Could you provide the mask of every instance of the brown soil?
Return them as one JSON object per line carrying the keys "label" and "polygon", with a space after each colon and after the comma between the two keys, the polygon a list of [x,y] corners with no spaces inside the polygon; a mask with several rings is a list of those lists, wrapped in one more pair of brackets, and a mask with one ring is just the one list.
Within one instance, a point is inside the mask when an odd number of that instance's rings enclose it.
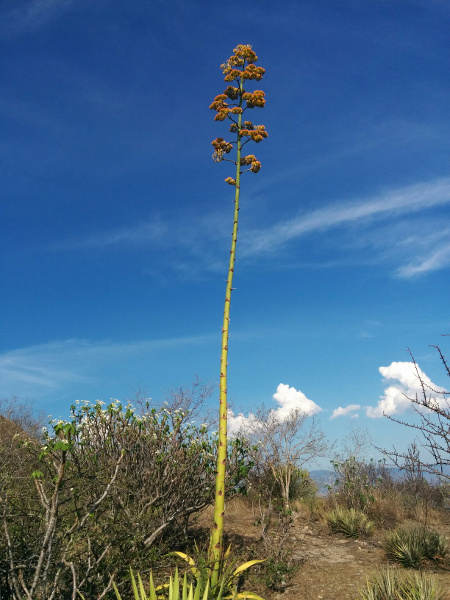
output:
{"label": "brown soil", "polygon": [[[357,590],[364,586],[368,578],[379,568],[392,566],[386,558],[382,546],[385,532],[377,528],[371,538],[354,540],[330,533],[321,520],[313,515],[307,510],[300,510],[295,515],[288,534],[283,543],[288,547],[291,563],[299,567],[294,576],[287,580],[282,590],[276,591],[254,585],[255,579],[245,588],[257,593],[267,600],[356,600],[360,597]],[[252,549],[252,555],[262,558],[267,547],[261,537],[261,528],[254,525],[254,517],[250,505],[244,501],[239,500],[230,503],[227,509],[226,528],[229,533],[228,538],[235,550],[239,547],[241,551]],[[450,570],[449,565],[427,569],[438,581],[446,593],[445,599],[450,600]],[[433,513],[429,526],[450,538],[450,513]],[[205,534],[213,516],[209,511],[201,516],[197,524],[197,531],[202,530]]]}

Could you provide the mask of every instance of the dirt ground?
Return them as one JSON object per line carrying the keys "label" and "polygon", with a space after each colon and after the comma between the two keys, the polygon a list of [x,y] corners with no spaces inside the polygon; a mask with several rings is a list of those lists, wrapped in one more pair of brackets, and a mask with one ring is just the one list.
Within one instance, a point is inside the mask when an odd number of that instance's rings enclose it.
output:
{"label": "dirt ground", "polygon": [[[360,598],[358,590],[364,586],[368,578],[379,568],[392,566],[386,558],[383,549],[384,531],[376,530],[370,538],[354,540],[330,533],[324,524],[318,519],[311,518],[309,511],[299,511],[295,516],[285,541],[289,550],[291,563],[299,567],[294,576],[286,581],[283,591],[273,591],[266,589],[248,589],[259,594],[266,600],[356,600]],[[232,546],[251,547],[261,548],[261,558],[264,558],[264,545],[261,539],[261,529],[254,525],[255,519],[250,507],[244,502],[238,501],[235,506],[231,505],[227,511],[226,526]],[[445,592],[445,600],[450,600],[450,568],[443,566],[426,571],[436,578]],[[450,538],[450,514],[446,513],[434,514],[429,526]],[[197,524],[201,528],[211,522],[212,514],[207,513],[202,516]]]}

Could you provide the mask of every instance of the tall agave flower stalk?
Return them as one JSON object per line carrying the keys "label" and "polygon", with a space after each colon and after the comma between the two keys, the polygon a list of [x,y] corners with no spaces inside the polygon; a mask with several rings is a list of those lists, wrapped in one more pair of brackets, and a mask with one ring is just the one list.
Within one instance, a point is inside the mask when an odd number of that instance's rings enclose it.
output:
{"label": "tall agave flower stalk", "polygon": [[[255,66],[258,58],[250,45],[238,45],[234,50],[234,54],[221,66],[225,81],[230,83],[223,93],[216,97],[210,108],[216,111],[215,121],[230,120],[229,132],[234,135],[234,141],[226,141],[220,137],[211,142],[215,150],[213,157],[215,162],[227,161],[236,165],[235,179],[228,177],[224,181],[235,188],[234,215],[232,238],[223,319],[220,376],[220,400],[219,443],[217,467],[214,520],[214,525],[211,537],[211,551],[214,564],[213,587],[218,576],[222,549],[226,463],[227,459],[227,373],[230,306],[235,260],[238,225],[241,174],[246,171],[257,173],[262,165],[253,154],[242,156],[243,146],[252,141],[258,143],[268,136],[264,125],[255,125],[249,120],[243,120],[244,113],[256,107],[263,108],[265,104],[264,92],[259,90],[248,92],[244,89],[244,82],[252,80],[261,81],[266,69]],[[235,160],[229,157],[234,149],[237,151]]]}

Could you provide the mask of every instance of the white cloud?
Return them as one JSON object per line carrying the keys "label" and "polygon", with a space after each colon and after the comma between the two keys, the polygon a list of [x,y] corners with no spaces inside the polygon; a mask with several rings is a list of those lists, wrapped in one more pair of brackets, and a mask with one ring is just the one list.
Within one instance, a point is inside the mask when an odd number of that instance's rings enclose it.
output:
{"label": "white cloud", "polygon": [[277,392],[273,396],[274,400],[278,403],[279,407],[274,411],[280,420],[284,419],[294,410],[299,410],[305,413],[309,416],[316,414],[322,410],[316,403],[306,397],[301,391],[289,386],[289,385],[280,383],[277,388]]}
{"label": "white cloud", "polygon": [[258,421],[256,417],[253,413],[249,413],[248,418],[242,413],[237,414],[239,415],[234,415],[233,411],[230,408],[228,411],[227,426],[228,434],[232,437],[236,435],[240,432],[244,433],[249,432],[253,430],[259,426]]}
{"label": "white cloud", "polygon": [[[422,391],[420,380],[431,390],[444,391],[441,387],[433,383],[425,373],[417,366],[417,371],[413,362],[393,362],[387,367],[380,367],[379,370],[384,379],[384,383],[388,384],[376,407],[367,407],[366,411],[366,415],[371,418],[380,418],[385,414],[389,416],[402,414],[411,406],[411,402],[410,398],[421,397]],[[433,394],[436,398],[437,402],[443,402],[443,396],[439,394]]]}
{"label": "white cloud", "polygon": [[345,407],[339,407],[333,411],[332,415],[330,416],[330,420],[336,418],[340,416],[346,416],[350,414],[352,419],[353,418],[357,418],[359,416],[356,414],[351,414],[353,413],[361,408],[361,405],[351,404]]}
{"label": "white cloud", "polygon": [[[279,407],[271,410],[272,414],[281,421],[285,420],[293,411],[298,410],[309,416],[312,416],[322,411],[318,405],[306,397],[304,393],[286,384],[279,383],[275,395],[274,393],[273,398],[277,403]],[[241,412],[236,417],[230,409],[228,412],[228,430],[230,435],[234,435],[239,431],[244,431],[248,429],[253,429],[258,426],[258,422],[257,418],[253,413],[249,413],[248,418]]]}

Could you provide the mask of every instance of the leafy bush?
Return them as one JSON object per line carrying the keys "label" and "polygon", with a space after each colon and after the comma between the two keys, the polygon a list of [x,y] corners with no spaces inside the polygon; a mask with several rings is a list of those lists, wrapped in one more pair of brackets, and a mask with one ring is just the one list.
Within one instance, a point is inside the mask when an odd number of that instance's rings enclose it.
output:
{"label": "leafy bush", "polygon": [[[283,499],[283,492],[279,480],[287,477],[283,474],[283,470],[288,468],[284,465],[280,466],[276,478],[269,465],[265,465],[257,464],[250,474],[250,486],[254,493],[262,496],[269,501],[273,499]],[[310,477],[309,473],[306,469],[292,465],[289,481],[288,497],[290,503],[297,500],[306,501],[313,499],[317,492],[317,485]]]}
{"label": "leafy bush", "polygon": [[298,566],[292,564],[284,557],[275,558],[271,557],[261,565],[258,580],[271,590],[279,591],[283,591],[286,586],[287,581],[297,572]]}
{"label": "leafy bush", "polygon": [[[75,588],[89,597],[96,597],[111,588],[113,575],[124,579],[127,563],[142,571],[146,569],[183,535],[190,515],[199,511],[211,503],[214,496],[214,486],[217,438],[211,435],[206,426],[193,423],[188,408],[146,408],[139,414],[131,404],[124,406],[116,401],[109,405],[83,403],[72,407],[71,421],[52,421],[43,445],[38,439],[25,439],[21,448],[15,450],[18,458],[7,463],[0,484],[4,499],[4,525],[0,531],[0,549],[5,551],[8,585],[14,597],[69,598]],[[227,490],[233,492],[240,488],[250,466],[244,443],[235,439],[229,448],[230,458],[227,471]],[[13,470],[18,464],[32,466],[20,487],[16,484],[13,471],[7,473],[10,464]]]}
{"label": "leafy bush", "polygon": [[416,573],[406,576],[400,576],[397,572],[390,570],[383,570],[373,576],[367,583],[365,588],[360,590],[360,596],[362,600],[443,600],[444,596],[436,581],[431,577]]}
{"label": "leafy bush", "polygon": [[325,514],[326,520],[331,530],[336,533],[341,533],[347,537],[356,538],[371,535],[374,525],[363,512],[352,508],[348,509],[339,507]]}
{"label": "leafy bush", "polygon": [[438,533],[422,527],[418,527],[406,528],[404,527],[387,534],[385,541],[385,549],[387,558],[397,562],[408,568],[421,568],[426,561],[432,561],[437,562],[443,560],[448,553],[449,549],[447,539]]}
{"label": "leafy bush", "polygon": [[334,496],[338,504],[347,508],[353,508],[367,512],[368,508],[376,499],[376,490],[392,486],[392,478],[383,460],[375,462],[372,458],[368,461],[364,460],[358,460],[354,454],[345,459],[336,459],[331,462],[336,475],[335,481],[329,489]]}

